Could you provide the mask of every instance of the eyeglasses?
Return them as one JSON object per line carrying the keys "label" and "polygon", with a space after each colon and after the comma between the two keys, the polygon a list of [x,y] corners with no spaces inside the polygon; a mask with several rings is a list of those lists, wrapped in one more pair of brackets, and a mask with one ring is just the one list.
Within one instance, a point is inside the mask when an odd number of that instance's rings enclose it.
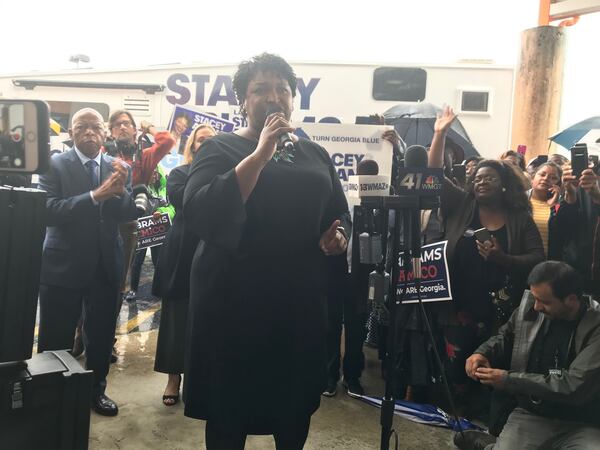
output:
{"label": "eyeglasses", "polygon": [[472,181],[476,184],[478,184],[484,182],[490,183],[494,183],[498,181],[498,178],[497,178],[493,176],[478,176]]}
{"label": "eyeglasses", "polygon": [[132,126],[132,122],[128,120],[122,120],[124,121],[119,121],[114,123],[113,126],[113,128],[119,128],[123,126],[127,127],[128,128]]}

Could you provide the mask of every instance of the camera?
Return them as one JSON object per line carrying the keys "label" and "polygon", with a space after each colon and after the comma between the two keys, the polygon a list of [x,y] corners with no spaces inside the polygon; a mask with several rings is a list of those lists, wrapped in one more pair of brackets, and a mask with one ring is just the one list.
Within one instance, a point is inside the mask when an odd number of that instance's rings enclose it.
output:
{"label": "camera", "polygon": [[115,140],[111,137],[107,137],[106,141],[104,143],[104,149],[107,154],[113,157],[117,157],[119,154],[119,150],[118,145],[116,140]]}
{"label": "camera", "polygon": [[143,184],[138,184],[132,188],[135,206],[138,211],[140,217],[149,215],[153,212],[151,204],[147,187]]}
{"label": "camera", "polygon": [[49,162],[49,109],[46,102],[34,100],[1,100],[0,105],[0,171],[9,174],[25,174],[42,173],[47,169]]}
{"label": "camera", "polygon": [[120,157],[123,155],[129,156],[133,156],[136,151],[136,146],[124,143],[109,136],[106,140],[104,146],[105,152],[109,155],[113,157]]}
{"label": "camera", "polygon": [[137,184],[132,189],[135,205],[138,212],[138,217],[149,216],[161,206],[166,206],[167,202],[163,199],[152,196],[146,185],[142,184]]}

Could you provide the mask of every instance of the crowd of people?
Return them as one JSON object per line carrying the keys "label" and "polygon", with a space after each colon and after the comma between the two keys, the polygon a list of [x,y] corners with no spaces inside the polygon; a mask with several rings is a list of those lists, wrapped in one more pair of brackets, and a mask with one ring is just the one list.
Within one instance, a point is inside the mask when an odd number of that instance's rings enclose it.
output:
{"label": "crowd of people", "polygon": [[[262,54],[240,64],[232,82],[247,127],[219,135],[210,125],[198,125],[185,136],[190,120],[176,117],[177,137],[144,121],[138,126],[128,110],[112,112],[106,132],[102,116],[92,108],[78,111],[71,119],[72,150],[52,156],[49,172],[40,177],[39,187],[47,192],[48,226],[43,250],[38,351],[84,348],[87,368],[94,371],[92,410],[111,417],[119,413],[117,403],[104,394],[121,302],[135,300],[146,249],[136,251],[139,185],[150,199],[150,215],[168,214],[173,223],[164,244],[151,248],[154,276],[151,292],[163,301],[154,370],[169,375],[162,400],[166,408],[179,402],[182,380],[186,416],[205,420],[207,449],[243,449],[247,434],[272,434],[278,449],[302,449],[308,435],[311,417],[320,405],[321,395],[335,397],[341,369],[346,392],[353,397],[362,397],[363,341],[385,350],[385,329],[391,326],[367,301],[368,268],[358,264],[358,244],[349,248],[353,225],[360,228],[362,218],[349,208],[338,176],[326,150],[312,141],[292,135],[295,151],[278,147],[278,136],[295,131],[289,124],[297,88],[293,67],[276,55]],[[537,448],[544,443],[576,444],[585,449],[600,439],[600,307],[594,299],[600,294],[600,183],[597,168],[590,167],[576,177],[567,158],[556,156],[527,165],[521,152],[507,151],[497,159],[469,158],[463,162],[467,179],[444,178],[440,209],[430,214],[423,238],[427,243],[446,239],[453,301],[427,305],[426,311],[434,329],[434,343],[426,337],[418,309],[401,306],[398,354],[392,356],[400,369],[396,397],[444,405],[437,386],[444,370],[461,414],[482,419],[498,439],[475,433],[458,434],[455,443],[462,448]],[[445,168],[445,136],[457,115],[447,107],[437,119],[429,154],[429,168]],[[170,151],[183,152],[183,164],[165,175],[158,162]],[[395,131],[383,137],[394,144],[394,170],[400,163],[401,149]],[[443,367],[435,367],[431,346],[437,346],[444,356]],[[116,151],[106,152],[107,132],[117,144]],[[340,346],[343,325],[346,342],[342,368]],[[480,240],[474,231],[486,229],[490,237]],[[137,132],[154,138],[143,146]],[[347,252],[354,255],[349,270]]]}

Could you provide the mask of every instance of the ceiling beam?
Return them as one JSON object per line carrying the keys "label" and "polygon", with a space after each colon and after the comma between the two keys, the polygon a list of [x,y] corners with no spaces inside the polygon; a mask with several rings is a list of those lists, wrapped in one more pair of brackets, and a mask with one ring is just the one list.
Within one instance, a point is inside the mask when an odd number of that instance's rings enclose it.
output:
{"label": "ceiling beam", "polygon": [[550,4],[550,21],[560,20],[592,13],[596,12],[600,12],[600,0],[558,0]]}

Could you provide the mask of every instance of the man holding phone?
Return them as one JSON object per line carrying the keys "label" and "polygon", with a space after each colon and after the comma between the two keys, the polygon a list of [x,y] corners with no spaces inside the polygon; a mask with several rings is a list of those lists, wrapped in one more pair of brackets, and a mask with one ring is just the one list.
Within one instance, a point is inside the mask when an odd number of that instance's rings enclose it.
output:
{"label": "man holding phone", "polygon": [[569,235],[564,250],[564,260],[570,264],[583,274],[585,282],[585,292],[600,297],[600,179],[591,168],[583,168],[578,176],[572,166],[568,164],[563,167],[563,185],[565,189],[564,202],[561,203],[561,207],[574,209],[578,217],[576,228]]}
{"label": "man holding phone", "polygon": [[520,306],[498,333],[483,344],[466,360],[465,369],[468,376],[481,383],[514,396],[518,405],[509,416],[497,440],[483,433],[470,431],[455,436],[455,443],[461,450],[481,448],[500,450],[522,448],[572,448],[589,449],[596,448],[600,439],[600,404],[598,396],[600,381],[600,304],[582,295],[583,285],[580,275],[566,263],[553,261],[539,263],[531,272],[527,281],[531,290],[525,292]]}

